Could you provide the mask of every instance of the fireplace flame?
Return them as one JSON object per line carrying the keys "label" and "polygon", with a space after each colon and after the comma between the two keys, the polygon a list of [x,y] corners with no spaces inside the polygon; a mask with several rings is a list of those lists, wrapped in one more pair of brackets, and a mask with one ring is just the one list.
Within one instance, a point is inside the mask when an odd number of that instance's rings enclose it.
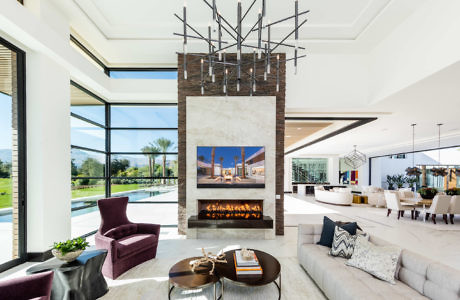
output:
{"label": "fireplace flame", "polygon": [[234,203],[222,203],[216,202],[214,203],[210,203],[206,205],[204,210],[200,212],[201,216],[207,219],[262,219],[262,208],[261,204],[257,203]]}

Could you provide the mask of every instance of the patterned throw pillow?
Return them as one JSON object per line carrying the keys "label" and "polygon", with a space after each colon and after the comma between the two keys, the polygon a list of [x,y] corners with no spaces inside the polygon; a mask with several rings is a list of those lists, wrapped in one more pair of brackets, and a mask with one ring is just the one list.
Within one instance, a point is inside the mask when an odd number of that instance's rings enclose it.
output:
{"label": "patterned throw pillow", "polygon": [[[335,228],[333,240],[331,249],[328,253],[332,256],[336,256],[345,258],[349,258],[353,255],[356,239],[358,235],[352,235],[345,230],[337,226]],[[368,233],[358,234],[367,239],[369,239]]]}
{"label": "patterned throw pillow", "polygon": [[378,278],[393,284],[395,284],[395,275],[399,258],[401,253],[401,249],[395,246],[376,246],[363,237],[357,236],[353,254],[351,258],[346,263],[346,265],[358,268]]}

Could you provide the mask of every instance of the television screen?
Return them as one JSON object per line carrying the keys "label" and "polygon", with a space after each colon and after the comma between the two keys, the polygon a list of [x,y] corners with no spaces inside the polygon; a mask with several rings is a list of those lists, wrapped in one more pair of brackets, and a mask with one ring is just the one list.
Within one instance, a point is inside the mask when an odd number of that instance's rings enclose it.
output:
{"label": "television screen", "polygon": [[197,146],[197,188],[265,188],[265,167],[264,163],[265,157],[265,147],[259,147],[247,146],[239,147],[217,147]]}

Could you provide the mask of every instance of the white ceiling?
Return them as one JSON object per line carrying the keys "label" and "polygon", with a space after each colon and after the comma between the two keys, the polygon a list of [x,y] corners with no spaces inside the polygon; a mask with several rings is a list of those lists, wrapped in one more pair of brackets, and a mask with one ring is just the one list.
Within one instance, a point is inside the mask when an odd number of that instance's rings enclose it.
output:
{"label": "white ceiling", "polygon": [[[367,106],[353,107],[346,109],[340,109],[329,108],[323,112],[317,112],[314,116],[332,116],[336,117],[345,116],[377,117],[377,120],[351,130],[293,153],[289,156],[326,155],[343,155],[353,150],[353,145],[357,145],[359,150],[369,155],[380,155],[411,150],[412,131],[411,124],[416,122],[415,133],[416,149],[429,149],[436,148],[438,144],[438,132],[437,123],[443,123],[441,130],[441,147],[460,145],[460,90],[458,86],[458,78],[460,78],[460,63],[456,63],[375,104]],[[286,115],[301,116],[297,110],[295,114],[288,110]],[[307,112],[304,116],[313,116]]]}
{"label": "white ceiling", "polygon": [[[169,40],[173,38],[172,33],[181,31],[182,25],[172,14],[176,13],[181,17],[183,1],[135,0],[136,1],[116,0],[73,0],[108,40],[115,39]],[[309,10],[308,21],[300,34],[300,39],[355,39],[383,9],[390,0],[314,0],[300,0],[299,5],[300,11]],[[206,33],[208,24],[211,20],[211,10],[203,0],[187,0],[187,18],[190,24],[203,33]],[[294,14],[294,1],[267,1],[267,19],[275,21]],[[235,27],[237,1],[221,0],[217,2],[218,9],[227,20]],[[258,0],[245,19],[243,33],[251,28],[256,21],[258,11],[262,4],[262,0]],[[280,24],[273,28],[273,38],[276,39],[279,34],[287,32],[286,29],[292,30],[295,21],[291,20]],[[251,4],[253,0],[242,0],[243,13]]]}
{"label": "white ceiling", "polygon": [[[73,32],[85,39],[87,44],[110,66],[176,66],[176,51],[181,51],[181,37],[172,34],[182,32],[182,24],[173,14],[182,16],[183,0],[170,0],[166,1],[150,0],[51,0],[68,19]],[[422,4],[426,0],[299,0],[299,11],[310,10],[308,14],[300,18],[308,17],[308,22],[300,29],[300,44],[307,47],[308,52],[341,51],[348,49],[352,51],[362,51],[374,46]],[[207,27],[211,18],[211,11],[203,0],[187,0],[187,19],[203,35],[207,35]],[[267,18],[272,22],[294,14],[294,0],[267,0]],[[217,0],[217,6],[221,13],[233,26],[236,22],[236,0]],[[294,27],[294,21],[290,20],[273,26],[272,31],[272,41],[280,40]],[[262,0],[256,0],[256,3],[245,19],[243,33],[255,23]],[[208,51],[205,43],[195,40],[189,39],[189,52]],[[243,12],[248,8],[253,0],[242,0]],[[255,41],[258,35],[254,34],[248,37],[248,41]],[[224,40],[229,37],[224,33]],[[280,47],[281,52],[286,51]],[[292,42],[291,38],[286,42]]]}

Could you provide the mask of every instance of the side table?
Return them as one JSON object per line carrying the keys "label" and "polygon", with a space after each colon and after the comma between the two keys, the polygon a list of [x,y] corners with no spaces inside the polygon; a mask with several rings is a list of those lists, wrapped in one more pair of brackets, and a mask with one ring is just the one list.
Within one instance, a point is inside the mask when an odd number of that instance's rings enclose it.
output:
{"label": "side table", "polygon": [[43,263],[34,266],[26,270],[26,274],[33,274],[48,271],[54,271],[54,275],[51,294],[51,299],[93,300],[100,297],[107,293],[108,286],[101,272],[103,264],[107,255],[107,250],[85,250],[75,261],[68,263],[61,261],[56,258],[51,259]]}

